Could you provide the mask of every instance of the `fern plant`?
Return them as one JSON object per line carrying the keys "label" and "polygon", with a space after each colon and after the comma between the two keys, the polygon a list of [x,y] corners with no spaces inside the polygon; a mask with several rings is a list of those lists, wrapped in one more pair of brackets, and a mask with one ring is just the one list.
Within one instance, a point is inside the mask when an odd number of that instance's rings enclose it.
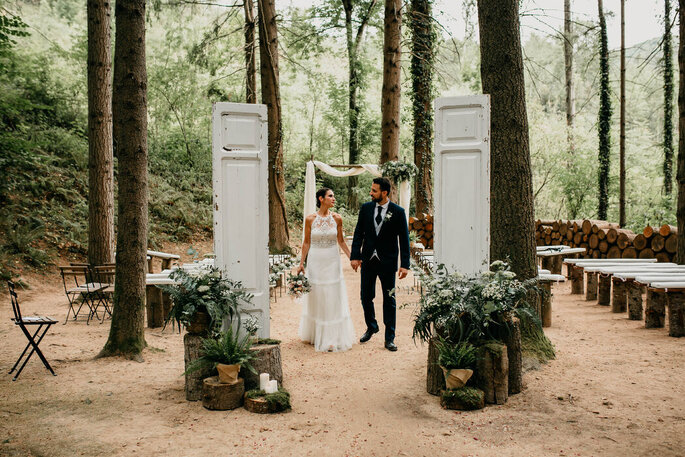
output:
{"label": "fern plant", "polygon": [[202,356],[190,363],[185,374],[210,367],[215,368],[217,364],[226,364],[228,365],[239,364],[247,369],[254,374],[258,374],[250,362],[256,357],[255,352],[251,350],[252,344],[249,333],[241,337],[229,327],[225,332],[219,333],[218,338],[208,338],[202,339]]}

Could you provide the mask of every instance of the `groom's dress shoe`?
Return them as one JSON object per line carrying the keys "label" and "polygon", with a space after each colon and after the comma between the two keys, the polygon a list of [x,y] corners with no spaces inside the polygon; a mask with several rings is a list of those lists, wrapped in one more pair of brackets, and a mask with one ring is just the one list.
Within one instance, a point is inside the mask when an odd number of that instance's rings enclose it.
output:
{"label": "groom's dress shoe", "polygon": [[361,337],[359,341],[361,342],[359,343],[364,343],[370,340],[370,339],[373,335],[373,334],[378,332],[378,330],[374,331],[367,329],[366,331]]}
{"label": "groom's dress shoe", "polygon": [[398,349],[396,345],[391,341],[386,341],[385,344],[385,348],[390,351],[393,352],[397,351]]}

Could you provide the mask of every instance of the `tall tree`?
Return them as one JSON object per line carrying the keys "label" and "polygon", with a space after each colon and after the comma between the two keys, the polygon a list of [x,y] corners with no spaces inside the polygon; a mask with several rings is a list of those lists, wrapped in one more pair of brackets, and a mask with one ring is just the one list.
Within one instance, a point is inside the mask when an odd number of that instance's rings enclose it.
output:
{"label": "tall tree", "polygon": [[[362,85],[361,58],[360,54],[365,32],[377,3],[377,0],[364,1],[342,0],[345,17],[345,27],[349,69],[348,90],[349,125],[349,163],[354,164],[358,162],[361,153],[359,131],[361,109],[359,101],[359,92]],[[358,200],[354,190],[358,182],[357,176],[348,177],[348,208],[353,209],[358,208]],[[355,23],[359,24],[355,32]],[[358,12],[355,19],[355,8]]]}
{"label": "tall tree", "polygon": [[664,91],[664,140],[663,138],[664,158],[663,170],[664,178],[664,192],[667,196],[672,194],[673,166],[673,157],[674,153],[673,148],[673,93],[674,89],[673,80],[672,49],[671,18],[671,7],[670,0],[664,0],[665,7],[664,24],[663,51]]}
{"label": "tall tree", "polygon": [[566,106],[566,116],[568,144],[570,152],[574,151],[573,133],[573,128],[575,112],[575,102],[573,78],[573,46],[574,42],[573,27],[571,8],[571,0],[564,0],[564,45],[565,67]]}
{"label": "tall tree", "polygon": [[432,80],[434,60],[435,35],[432,18],[432,0],[412,0],[409,18],[412,38],[411,44],[412,48],[411,64],[412,86],[412,106],[414,126],[414,162],[420,171],[415,180],[415,188],[414,192],[416,213],[432,213],[432,173],[433,155],[432,150],[433,128],[433,85]]}
{"label": "tall tree", "polygon": [[385,0],[384,19],[383,75],[382,94],[382,131],[380,164],[393,160],[398,160],[399,152],[400,106],[401,41],[401,27],[402,17],[401,12],[402,0]]}
{"label": "tall tree", "polygon": [[611,108],[609,80],[609,59],[606,22],[603,9],[603,0],[598,0],[599,24],[600,30],[600,96],[598,129],[599,133],[599,144],[598,159],[599,163],[598,174],[598,218],[602,220],[607,219],[608,205],[608,193],[611,143],[610,138],[610,130],[612,109]]}
{"label": "tall tree", "polygon": [[114,251],[114,217],[112,119],[111,56],[111,23],[110,4],[108,0],[88,0],[87,5],[88,33],[88,59],[87,64],[88,86],[88,136],[89,152],[88,167],[89,171],[88,218],[88,262],[94,266],[112,262]]}
{"label": "tall tree", "polygon": [[626,125],[626,118],[625,105],[626,101],[625,92],[626,75],[625,58],[625,0],[621,0],[621,38],[620,61],[620,127],[619,150],[619,223],[620,227],[626,226],[625,190],[626,186],[625,153]]}
{"label": "tall tree", "polygon": [[677,175],[676,177],[678,185],[677,206],[678,244],[677,245],[677,260],[679,264],[685,264],[685,0],[679,0],[679,7],[678,11],[679,23],[679,45],[678,56],[679,78],[678,107],[679,113],[678,130],[679,134],[677,168]]}
{"label": "tall tree", "polygon": [[116,259],[116,272],[112,319],[109,338],[99,356],[122,355],[130,358],[141,359],[141,353],[146,344],[144,337],[144,313],[148,225],[147,128],[147,80],[145,46],[145,0],[117,0],[115,7],[115,32],[113,100],[113,133],[118,159],[118,221]]}
{"label": "tall tree", "polygon": [[262,95],[262,103],[267,104],[268,114],[268,166],[269,174],[268,178],[269,200],[269,245],[271,250],[275,252],[282,252],[289,249],[289,233],[286,213],[282,134],[282,116],[279,81],[278,43],[275,0],[263,0],[258,2],[258,12],[261,87]]}
{"label": "tall tree", "polygon": [[491,181],[490,186],[491,198],[490,221],[491,241],[490,254],[492,260],[509,260],[515,273],[524,280],[536,276],[532,178],[528,124],[525,98],[524,71],[520,38],[519,0],[477,0],[481,58],[481,74],[483,93],[491,95]]}
{"label": "tall tree", "polygon": [[244,0],[245,22],[244,30],[245,40],[246,85],[246,103],[257,104],[256,77],[256,63],[255,50],[256,46],[255,37],[255,21],[253,0]]}

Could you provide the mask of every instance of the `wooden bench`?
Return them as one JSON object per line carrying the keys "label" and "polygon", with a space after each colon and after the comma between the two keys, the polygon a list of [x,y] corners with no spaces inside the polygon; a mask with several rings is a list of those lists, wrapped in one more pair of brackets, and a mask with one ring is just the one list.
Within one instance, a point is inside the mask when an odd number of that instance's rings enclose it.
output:
{"label": "wooden bench", "polygon": [[[654,320],[659,317],[658,323],[663,323],[664,319],[663,315],[663,306],[668,306],[669,336],[676,337],[680,337],[685,336],[685,279],[672,281],[669,279],[664,281],[656,280],[649,283],[648,288],[648,295],[651,291],[652,295],[663,294],[665,300],[660,300],[661,308],[660,310],[657,305],[652,308]],[[648,312],[646,307],[645,312],[645,326],[647,329],[647,320]]]}
{"label": "wooden bench", "polygon": [[[568,266],[568,276],[571,281],[571,294],[583,294],[584,286],[584,271],[586,267],[591,268],[595,266],[620,266],[640,264],[656,263],[656,259],[579,259],[567,258],[562,261]],[[594,272],[587,275],[587,287],[585,288],[586,300],[597,300],[597,276]]]}
{"label": "wooden bench", "polygon": [[171,285],[176,284],[174,280],[169,278],[168,274],[146,274],[146,306],[147,324],[148,328],[155,328],[162,327],[166,318],[171,310],[172,303],[168,293],[156,286],[165,285]]}
{"label": "wooden bench", "polygon": [[165,270],[170,268],[172,260],[179,260],[180,256],[175,254],[165,253],[164,252],[148,250],[147,252],[148,260],[148,273],[154,273],[153,268],[153,262],[155,258],[161,259],[161,270]]}
{"label": "wooden bench", "polygon": [[561,274],[562,264],[562,258],[571,255],[579,255],[586,252],[586,248],[570,248],[566,246],[555,246],[547,247],[546,245],[545,249],[536,249],[536,256],[540,261],[540,266],[544,269],[548,269],[554,274]]}
{"label": "wooden bench", "polygon": [[544,292],[539,303],[539,308],[536,310],[542,322],[542,327],[551,327],[552,323],[552,303],[551,299],[552,295],[551,290],[551,286],[553,282],[562,282],[566,279],[563,275],[557,274],[553,274],[539,273],[537,278],[540,285]]}

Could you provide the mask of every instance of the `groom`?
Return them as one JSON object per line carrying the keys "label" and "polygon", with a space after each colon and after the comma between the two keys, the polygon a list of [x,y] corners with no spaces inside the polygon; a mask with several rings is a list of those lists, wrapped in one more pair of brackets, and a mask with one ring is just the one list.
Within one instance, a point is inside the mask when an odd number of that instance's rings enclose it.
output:
{"label": "groom", "polygon": [[375,310],[373,300],[375,296],[376,278],[380,279],[383,296],[383,321],[385,328],[385,348],[391,351],[397,351],[397,347],[394,343],[396,319],[395,282],[395,273],[398,269],[398,250],[401,255],[398,276],[400,280],[407,276],[410,262],[408,229],[406,216],[403,208],[389,201],[388,197],[391,187],[390,181],[386,177],[374,178],[370,193],[372,201],[361,206],[354,234],[350,259],[350,263],[355,272],[361,265],[361,298],[367,330],[360,339],[360,343],[364,343],[380,330],[375,317]]}

